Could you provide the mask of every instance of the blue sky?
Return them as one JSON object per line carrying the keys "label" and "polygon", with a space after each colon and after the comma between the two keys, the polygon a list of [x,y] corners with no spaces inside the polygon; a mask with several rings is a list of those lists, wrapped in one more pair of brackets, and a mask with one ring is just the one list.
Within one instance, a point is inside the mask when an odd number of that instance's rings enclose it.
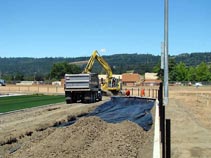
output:
{"label": "blue sky", "polygon": [[[161,49],[161,43],[164,39],[164,0],[73,0],[0,0],[0,57],[71,57],[90,56],[93,50],[97,49],[101,55],[108,55],[122,53],[132,53],[160,55]],[[211,52],[211,8],[211,0],[169,0],[169,55],[176,55],[181,53],[202,52]]]}

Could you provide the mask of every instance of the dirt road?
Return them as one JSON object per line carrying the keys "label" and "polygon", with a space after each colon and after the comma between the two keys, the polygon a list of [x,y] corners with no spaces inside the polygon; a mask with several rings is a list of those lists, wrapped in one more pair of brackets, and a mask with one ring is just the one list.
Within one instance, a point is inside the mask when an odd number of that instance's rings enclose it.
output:
{"label": "dirt road", "polygon": [[190,87],[184,87],[176,88],[172,87],[170,90],[169,99],[169,104],[166,108],[166,117],[171,119],[171,126],[172,135],[171,140],[172,154],[172,158],[190,158],[194,157],[201,158],[210,158],[211,156],[211,98],[211,94],[210,96],[211,88],[209,87],[202,87],[198,88]]}

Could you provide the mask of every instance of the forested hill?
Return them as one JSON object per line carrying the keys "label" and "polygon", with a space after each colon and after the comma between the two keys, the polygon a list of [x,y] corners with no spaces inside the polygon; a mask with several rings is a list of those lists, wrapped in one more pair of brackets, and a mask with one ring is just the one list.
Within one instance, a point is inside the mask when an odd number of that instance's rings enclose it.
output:
{"label": "forested hill", "polygon": [[171,58],[174,58],[176,63],[183,62],[188,66],[194,66],[198,65],[202,62],[204,62],[208,64],[210,64],[211,62],[211,52],[207,52],[205,53],[190,53],[192,54],[185,53],[175,56],[171,56]]}
{"label": "forested hill", "polygon": [[[0,58],[0,74],[3,75],[13,75],[18,74],[16,73],[22,74],[25,76],[29,75],[33,75],[34,73],[39,74],[45,75],[49,74],[50,71],[53,64],[59,62],[70,62],[85,61],[89,60],[90,57],[67,58],[63,58],[59,57],[61,58]],[[123,73],[129,70],[133,70],[138,73],[142,74],[145,72],[151,72],[153,67],[160,62],[160,56],[157,56],[149,54],[114,54],[116,55],[104,56],[103,57],[109,64],[112,68],[114,73]],[[175,56],[170,56],[170,58],[174,58],[174,59],[176,63],[183,62],[188,66],[195,66],[201,63],[202,61],[207,63],[211,63],[211,52],[207,52],[205,53],[200,53],[182,54]],[[102,68],[97,64],[96,64],[93,71],[100,72],[102,71]],[[82,68],[85,66],[83,63]]]}

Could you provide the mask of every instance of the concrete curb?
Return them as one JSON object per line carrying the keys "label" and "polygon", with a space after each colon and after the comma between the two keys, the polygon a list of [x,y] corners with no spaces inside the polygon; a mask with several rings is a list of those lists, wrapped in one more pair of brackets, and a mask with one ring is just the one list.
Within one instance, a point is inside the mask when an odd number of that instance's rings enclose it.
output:
{"label": "concrete curb", "polygon": [[160,132],[160,125],[159,110],[159,102],[157,99],[155,103],[156,104],[155,107],[156,105],[155,117],[155,121],[154,134],[154,138],[153,153],[153,158],[161,158],[161,146],[160,141],[161,143]]}

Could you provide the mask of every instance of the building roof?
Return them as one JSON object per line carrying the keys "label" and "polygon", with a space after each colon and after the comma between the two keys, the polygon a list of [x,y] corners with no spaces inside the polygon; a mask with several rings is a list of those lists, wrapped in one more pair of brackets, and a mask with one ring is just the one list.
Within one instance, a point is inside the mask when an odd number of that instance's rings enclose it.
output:
{"label": "building roof", "polygon": [[140,75],[136,73],[132,74],[126,73],[124,74],[122,74],[122,82],[140,82]]}
{"label": "building roof", "polygon": [[145,73],[145,80],[157,80],[158,78],[157,73]]}
{"label": "building roof", "polygon": [[158,83],[162,82],[162,80],[158,80],[157,78],[157,80],[153,79],[147,79],[149,80],[144,80],[144,83]]}

